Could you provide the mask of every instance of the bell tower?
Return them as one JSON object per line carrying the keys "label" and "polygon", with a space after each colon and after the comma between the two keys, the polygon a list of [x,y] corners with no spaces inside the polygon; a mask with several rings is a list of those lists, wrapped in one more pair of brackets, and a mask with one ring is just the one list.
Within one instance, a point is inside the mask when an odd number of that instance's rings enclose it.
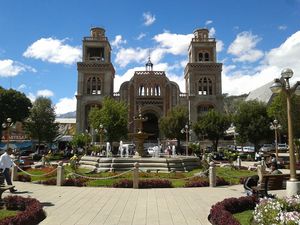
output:
{"label": "bell tower", "polygon": [[214,109],[220,111],[223,109],[222,92],[221,80],[222,64],[217,62],[216,49],[216,43],[215,38],[209,37],[209,29],[196,29],[188,50],[188,63],[185,68],[185,80],[187,96],[188,96],[190,117],[190,121],[197,121],[198,116],[206,112],[210,109]]}
{"label": "bell tower", "polygon": [[82,62],[77,63],[78,78],[77,95],[76,94],[77,102],[77,113],[76,117],[77,125],[77,132],[82,132],[89,128],[89,125],[87,119],[90,108],[95,106],[100,107],[103,99],[106,96],[113,96],[113,87],[115,72],[114,68],[111,62],[111,47],[109,42],[105,34],[105,29],[98,27],[92,27],[90,33],[90,37],[83,37],[82,50]]}

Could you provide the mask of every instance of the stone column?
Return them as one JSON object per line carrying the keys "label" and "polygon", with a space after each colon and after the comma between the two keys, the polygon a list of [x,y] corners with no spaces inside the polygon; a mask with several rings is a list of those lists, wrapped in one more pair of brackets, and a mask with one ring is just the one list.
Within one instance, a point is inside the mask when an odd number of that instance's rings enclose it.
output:
{"label": "stone column", "polygon": [[216,185],[216,168],[214,163],[213,161],[209,163],[210,167],[209,168],[209,183],[210,187],[215,187]]}
{"label": "stone column", "polygon": [[17,175],[18,169],[16,165],[14,164],[12,168],[11,175],[12,173],[11,178],[12,176],[12,181],[17,181]]}
{"label": "stone column", "polygon": [[242,168],[241,167],[241,162],[242,162],[240,158],[240,156],[238,156],[237,159],[237,161],[236,161],[238,169]]}
{"label": "stone column", "polygon": [[139,179],[139,164],[137,161],[135,164],[134,162],[133,177],[133,187],[134,189],[138,189]]}
{"label": "stone column", "polygon": [[59,162],[57,169],[57,186],[61,186],[63,185],[64,177],[64,171],[63,162]]}
{"label": "stone column", "polygon": [[45,165],[45,160],[46,162],[45,157],[45,155],[43,155],[41,160],[42,164],[42,167],[46,166]]}

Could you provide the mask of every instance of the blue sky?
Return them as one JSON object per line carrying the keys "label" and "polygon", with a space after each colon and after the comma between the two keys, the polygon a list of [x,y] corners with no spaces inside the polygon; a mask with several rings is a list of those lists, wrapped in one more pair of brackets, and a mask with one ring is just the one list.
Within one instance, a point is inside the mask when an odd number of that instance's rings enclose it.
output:
{"label": "blue sky", "polygon": [[232,0],[222,1],[184,0],[162,1],[154,0],[150,1],[136,0],[103,1],[89,0],[82,1],[76,0],[69,1],[59,0],[44,1],[32,0],[0,0],[0,86],[7,88],[11,87],[25,93],[33,101],[39,95],[50,97],[55,105],[58,114],[76,110],[76,100],[74,96],[77,88],[77,75],[76,62],[81,60],[81,50],[82,38],[89,35],[91,26],[99,26],[105,28],[107,36],[113,48],[112,59],[116,71],[115,84],[115,92],[122,82],[131,78],[134,70],[143,70],[150,50],[155,70],[164,70],[170,79],[178,82],[181,92],[185,91],[183,76],[183,72],[187,59],[187,48],[195,28],[208,28],[212,37],[217,38],[218,61],[223,63],[222,81],[223,93],[234,95],[246,93],[266,83],[279,76],[282,69],[288,66],[294,70],[294,76],[293,81],[300,80],[300,0],[253,0],[236,1]]}

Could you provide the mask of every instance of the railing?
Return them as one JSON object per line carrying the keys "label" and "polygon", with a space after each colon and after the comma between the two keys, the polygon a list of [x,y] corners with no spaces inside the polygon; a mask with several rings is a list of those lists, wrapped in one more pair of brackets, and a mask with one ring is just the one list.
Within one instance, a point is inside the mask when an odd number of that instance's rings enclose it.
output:
{"label": "railing", "polygon": [[201,38],[192,38],[192,42],[215,42],[215,38],[205,38],[207,39]]}
{"label": "railing", "polygon": [[84,40],[87,41],[108,41],[107,37],[84,37]]}

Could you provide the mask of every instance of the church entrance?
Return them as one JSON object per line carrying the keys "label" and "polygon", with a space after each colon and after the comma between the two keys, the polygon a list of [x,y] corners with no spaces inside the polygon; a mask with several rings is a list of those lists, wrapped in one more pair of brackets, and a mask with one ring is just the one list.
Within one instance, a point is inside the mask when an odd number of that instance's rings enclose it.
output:
{"label": "church entrance", "polygon": [[149,140],[157,141],[158,137],[159,139],[159,134],[158,119],[156,115],[152,113],[147,113],[142,116],[149,118],[148,119],[148,120],[144,122],[143,123],[143,131],[147,133],[152,134],[148,139]]}

